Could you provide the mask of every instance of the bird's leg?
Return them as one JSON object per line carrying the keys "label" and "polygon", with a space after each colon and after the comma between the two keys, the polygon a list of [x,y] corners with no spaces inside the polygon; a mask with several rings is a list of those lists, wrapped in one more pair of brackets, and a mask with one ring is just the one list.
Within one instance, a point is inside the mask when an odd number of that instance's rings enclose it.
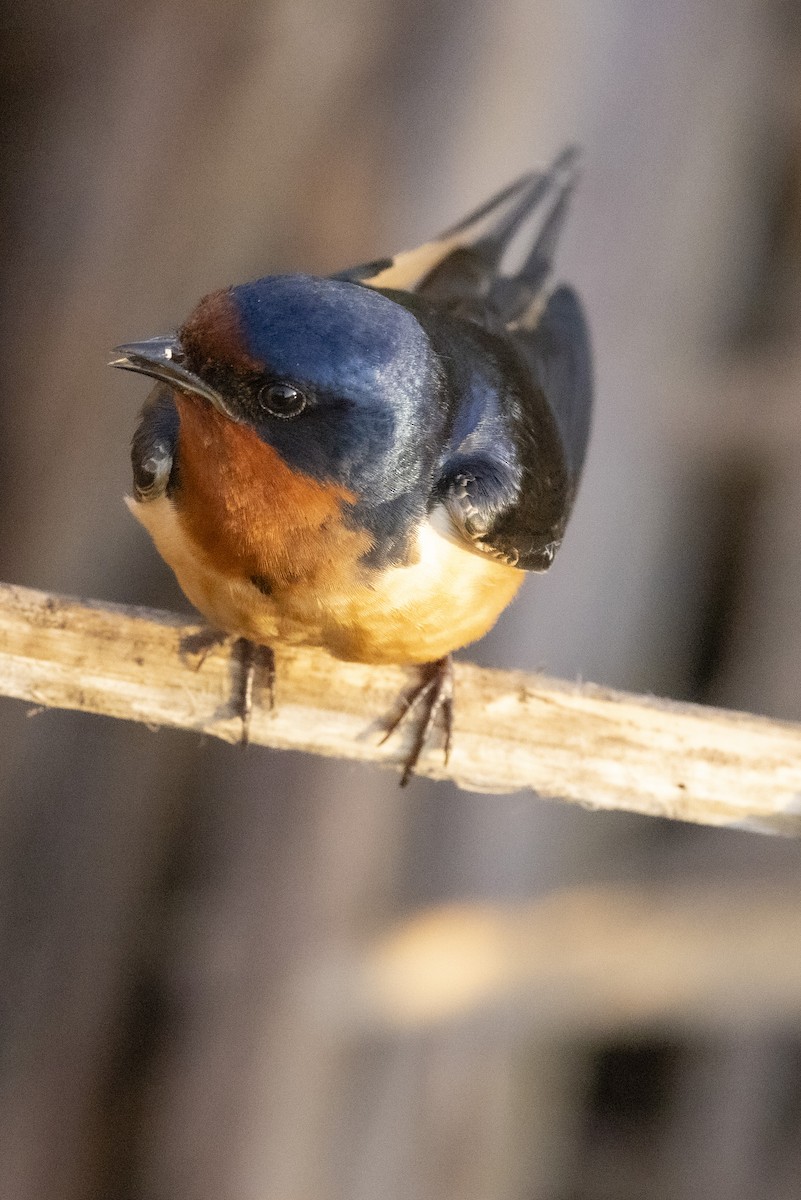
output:
{"label": "bird's leg", "polygon": [[252,712],[253,687],[255,674],[255,657],[256,647],[254,643],[244,638],[238,638],[234,644],[233,653],[238,666],[238,674],[235,691],[232,700],[232,707],[239,717],[242,725],[241,736],[241,743],[244,747],[249,743],[250,727]]}
{"label": "bird's leg", "polygon": [[246,746],[249,741],[253,701],[254,684],[258,673],[264,673],[268,694],[270,711],[275,707],[275,656],[271,648],[253,642],[245,638],[239,638],[234,643],[233,650],[239,668],[236,691],[233,700],[234,712],[239,716],[242,723],[241,744]]}
{"label": "bird's leg", "polygon": [[[232,708],[242,723],[241,744],[248,745],[253,702],[253,693],[258,674],[263,676],[263,681],[266,686],[270,711],[275,707],[275,658],[272,649],[243,638],[234,639],[232,650],[237,667],[235,693],[232,699]],[[179,651],[184,662],[197,655],[197,661],[191,664],[199,671],[211,650],[231,640],[229,634],[209,627],[181,639]]]}
{"label": "bird's leg", "polygon": [[447,765],[450,753],[453,711],[453,669],[451,655],[446,656],[421,668],[422,679],[403,699],[399,715],[389,722],[380,744],[386,741],[417,704],[421,703],[422,711],[415,725],[413,742],[404,764],[400,782],[401,787],[406,786],[415,768],[427,739],[438,717],[442,715],[444,730],[444,760]]}

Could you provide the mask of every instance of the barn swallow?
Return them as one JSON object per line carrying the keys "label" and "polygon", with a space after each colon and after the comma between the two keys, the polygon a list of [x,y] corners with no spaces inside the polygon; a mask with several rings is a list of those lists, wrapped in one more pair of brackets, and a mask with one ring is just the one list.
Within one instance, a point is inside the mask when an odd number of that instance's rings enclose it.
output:
{"label": "barn swallow", "polygon": [[[188,598],[214,628],[261,647],[283,639],[322,647],[340,659],[377,664],[419,664],[422,679],[405,708],[420,700],[423,711],[401,782],[407,781],[438,712],[450,730],[450,653],[485,634],[519,590],[526,573],[547,571],[562,540],[577,489],[588,439],[592,392],[589,338],[579,299],[569,286],[549,286],[553,256],[577,176],[577,152],[570,147],[546,171],[525,175],[444,234],[416,249],[324,277],[296,274],[269,276],[205,295],[176,333],[118,347],[112,365],[156,378],[132,442],[133,496],[127,502],[173,571]],[[514,269],[505,269],[510,244],[528,225],[527,251]]]}

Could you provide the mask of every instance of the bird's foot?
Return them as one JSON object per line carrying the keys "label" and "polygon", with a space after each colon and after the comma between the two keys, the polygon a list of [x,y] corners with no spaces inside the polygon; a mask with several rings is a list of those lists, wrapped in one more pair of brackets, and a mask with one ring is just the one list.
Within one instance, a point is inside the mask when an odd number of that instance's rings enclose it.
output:
{"label": "bird's foot", "polygon": [[[254,688],[257,682],[266,685],[270,711],[275,707],[275,657],[272,649],[243,638],[237,638],[232,643],[232,658],[236,665],[236,672],[231,707],[242,723],[241,744],[247,745],[249,741],[253,702]],[[191,662],[194,670],[200,670],[212,649],[231,641],[230,635],[212,628],[205,628],[180,640],[179,652],[183,661],[196,660]]]}
{"label": "bird's foot", "polygon": [[194,670],[199,671],[212,649],[225,644],[229,639],[229,635],[222,631],[211,627],[205,627],[195,633],[187,635],[180,640],[179,647],[179,654],[183,662],[191,666]]}
{"label": "bird's foot", "polygon": [[384,744],[401,723],[419,703],[422,711],[415,725],[413,743],[404,763],[400,783],[401,788],[406,786],[413,773],[429,735],[437,720],[441,715],[444,733],[444,760],[447,765],[450,752],[453,715],[453,668],[451,655],[421,667],[421,681],[402,699],[400,711],[387,725],[385,734],[380,743]]}

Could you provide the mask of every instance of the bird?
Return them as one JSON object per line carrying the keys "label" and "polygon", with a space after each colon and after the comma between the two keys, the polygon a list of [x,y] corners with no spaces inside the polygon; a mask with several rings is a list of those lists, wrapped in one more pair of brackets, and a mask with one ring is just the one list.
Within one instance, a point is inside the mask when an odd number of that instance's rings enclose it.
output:
{"label": "bird", "polygon": [[453,707],[452,652],[484,636],[518,592],[527,574],[547,572],[563,539],[578,488],[589,436],[593,386],[588,322],[574,287],[552,283],[553,259],[579,173],[579,150],[568,146],[546,169],[525,174],[443,234],[411,250],[328,275],[276,274],[212,291],[201,299],[177,331],[116,347],[111,366],[155,378],[132,442],[133,494],[126,499],[190,601],[220,637],[234,637],[244,649],[241,712],[246,734],[255,661],[267,663],[273,688],[273,643],[286,641],[320,647],[343,661],[417,666],[420,680],[386,723],[386,737],[415,710],[419,716],[400,782],[407,783],[436,721],[443,721],[447,760]]}

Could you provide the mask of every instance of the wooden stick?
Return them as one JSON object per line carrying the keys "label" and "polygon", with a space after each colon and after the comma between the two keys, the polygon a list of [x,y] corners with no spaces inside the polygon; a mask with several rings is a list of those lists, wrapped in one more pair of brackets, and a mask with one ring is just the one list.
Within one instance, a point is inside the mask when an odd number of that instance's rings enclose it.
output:
{"label": "wooden stick", "polygon": [[[801,726],[745,715],[614,692],[590,685],[573,685],[519,672],[494,671],[459,663],[455,675],[455,726],[450,762],[444,765],[441,746],[432,745],[422,757],[418,773],[478,792],[509,792],[522,789],[600,809],[619,809],[708,824],[787,834],[801,833]],[[181,641],[202,628],[168,612],[82,601],[0,584],[0,693],[40,706],[75,709],[158,725],[184,728],[237,743],[242,727],[232,701],[241,689],[240,660],[228,643],[211,648],[204,659],[181,654]],[[416,681],[415,669],[340,663],[321,651],[283,644],[276,646],[275,708],[269,709],[265,680],[256,680],[250,738],[253,743],[399,767],[413,734],[408,721],[382,746],[382,722],[397,708],[398,697]]]}

